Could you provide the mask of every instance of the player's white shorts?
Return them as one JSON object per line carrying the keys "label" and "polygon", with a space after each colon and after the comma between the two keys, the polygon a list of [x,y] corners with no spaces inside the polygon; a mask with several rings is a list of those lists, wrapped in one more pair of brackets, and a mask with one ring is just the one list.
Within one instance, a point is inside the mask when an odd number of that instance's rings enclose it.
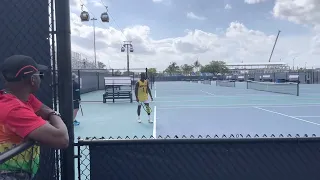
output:
{"label": "player's white shorts", "polygon": [[144,101],[139,101],[139,103],[145,103],[143,104],[150,103],[149,96],[148,99]]}

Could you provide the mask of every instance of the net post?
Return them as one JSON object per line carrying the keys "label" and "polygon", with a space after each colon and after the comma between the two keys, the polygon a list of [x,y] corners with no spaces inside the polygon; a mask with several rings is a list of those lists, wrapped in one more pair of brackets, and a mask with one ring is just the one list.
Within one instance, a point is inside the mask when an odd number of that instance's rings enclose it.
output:
{"label": "net post", "polygon": [[299,85],[300,83],[298,81],[297,86],[297,96],[299,96]]}

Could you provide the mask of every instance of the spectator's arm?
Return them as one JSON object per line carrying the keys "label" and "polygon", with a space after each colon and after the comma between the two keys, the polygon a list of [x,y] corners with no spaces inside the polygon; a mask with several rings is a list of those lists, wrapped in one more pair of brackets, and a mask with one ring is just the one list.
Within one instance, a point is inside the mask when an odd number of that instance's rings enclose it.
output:
{"label": "spectator's arm", "polygon": [[36,110],[36,115],[40,116],[42,119],[47,120],[49,121],[50,117],[50,113],[51,114],[55,111],[53,110],[47,106],[43,104],[42,104],[39,110],[37,112]]}
{"label": "spectator's arm", "polygon": [[33,95],[31,94],[29,97],[29,103],[32,107],[34,111],[38,116],[42,117],[42,119],[47,120],[49,120],[49,115],[53,112],[55,111],[53,110],[47,106],[45,105],[40,101]]}
{"label": "spectator's arm", "polygon": [[50,121],[52,121],[52,125],[47,122],[33,112],[29,109],[24,107],[19,107],[10,111],[7,116],[5,123],[8,128],[15,133],[21,137],[26,139],[30,139],[49,146],[55,148],[64,148],[68,147],[69,143],[69,138],[67,129],[63,121],[59,118],[54,118],[54,114],[50,117]]}

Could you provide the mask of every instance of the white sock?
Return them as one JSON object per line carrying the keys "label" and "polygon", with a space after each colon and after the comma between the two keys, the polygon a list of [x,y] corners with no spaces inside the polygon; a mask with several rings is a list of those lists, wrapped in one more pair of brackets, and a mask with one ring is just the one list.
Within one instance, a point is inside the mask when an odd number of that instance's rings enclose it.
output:
{"label": "white sock", "polygon": [[148,119],[150,120],[150,115],[148,115]]}

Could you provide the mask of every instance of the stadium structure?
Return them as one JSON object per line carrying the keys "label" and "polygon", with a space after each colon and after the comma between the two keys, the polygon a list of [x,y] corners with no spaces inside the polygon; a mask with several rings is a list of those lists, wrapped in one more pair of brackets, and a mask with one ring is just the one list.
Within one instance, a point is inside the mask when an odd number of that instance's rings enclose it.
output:
{"label": "stadium structure", "polygon": [[255,73],[266,73],[283,72],[288,71],[290,68],[287,63],[283,62],[265,62],[263,63],[227,63],[226,65],[229,69],[231,74],[236,74]]}

